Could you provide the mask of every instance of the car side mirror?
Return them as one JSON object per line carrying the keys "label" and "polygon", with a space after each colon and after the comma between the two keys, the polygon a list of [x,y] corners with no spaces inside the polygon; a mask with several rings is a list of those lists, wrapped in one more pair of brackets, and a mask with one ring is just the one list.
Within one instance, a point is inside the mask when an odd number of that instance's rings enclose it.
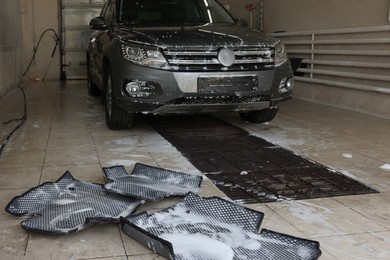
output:
{"label": "car side mirror", "polygon": [[90,28],[94,30],[105,30],[109,27],[108,26],[106,23],[104,18],[102,17],[96,17],[92,19],[89,24]]}

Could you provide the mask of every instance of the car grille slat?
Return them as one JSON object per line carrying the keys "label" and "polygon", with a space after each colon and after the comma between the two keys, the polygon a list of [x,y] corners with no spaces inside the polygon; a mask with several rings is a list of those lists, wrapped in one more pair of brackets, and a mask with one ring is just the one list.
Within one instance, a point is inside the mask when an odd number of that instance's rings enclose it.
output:
{"label": "car grille slat", "polygon": [[217,56],[218,52],[216,51],[174,51],[168,50],[164,52],[167,55],[176,56]]}
{"label": "car grille slat", "polygon": [[164,54],[167,59],[168,63],[167,69],[178,71],[231,71],[254,70],[272,69],[274,66],[274,52],[273,48],[244,48],[242,49],[232,49],[235,56],[235,60],[232,66],[227,67],[223,66],[218,59],[218,50],[203,50],[173,49],[164,50]]}
{"label": "car grille slat", "polygon": [[183,65],[209,65],[220,64],[218,60],[216,59],[205,60],[197,59],[178,59],[174,60],[170,60],[170,64]]}

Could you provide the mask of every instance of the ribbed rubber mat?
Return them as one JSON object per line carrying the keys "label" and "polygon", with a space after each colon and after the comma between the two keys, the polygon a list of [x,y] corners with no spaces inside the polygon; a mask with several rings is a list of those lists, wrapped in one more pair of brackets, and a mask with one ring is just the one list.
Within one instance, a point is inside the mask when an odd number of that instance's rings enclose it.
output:
{"label": "ribbed rubber mat", "polygon": [[62,177],[55,182],[47,182],[28,191],[20,196],[15,197],[7,206],[6,211],[14,215],[28,215],[32,217],[21,222],[22,227],[28,230],[52,234],[67,234],[77,232],[97,222],[119,222],[120,217],[126,217],[134,212],[144,201],[109,192],[104,189],[102,185],[79,181],[73,178],[70,172],[66,172]]}
{"label": "ribbed rubber mat", "polygon": [[151,201],[156,201],[171,196],[183,196],[191,192],[196,193],[199,191],[202,180],[202,176],[196,176],[164,169],[137,163],[135,166],[131,175],[128,174],[124,166],[116,166],[105,168],[103,168],[103,172],[107,179],[113,182],[105,184],[104,187],[108,190],[121,194]]}
{"label": "ribbed rubber mat", "polygon": [[206,259],[225,260],[237,260],[241,259],[254,260],[287,260],[296,259],[305,260],[318,259],[321,254],[318,242],[299,238],[267,230],[262,230],[259,235],[258,230],[264,215],[260,212],[254,211],[216,197],[208,198],[202,198],[190,193],[183,201],[176,204],[171,207],[151,215],[143,213],[122,220],[123,229],[126,234],[158,253],[170,259],[181,260],[202,260]]}
{"label": "ribbed rubber mat", "polygon": [[291,200],[373,193],[377,192],[359,182],[330,169],[262,139],[254,136],[242,129],[208,115],[199,115],[195,116],[172,116],[166,117],[152,116],[146,117],[152,127],[173,145],[197,168],[208,176],[228,196],[237,202],[246,203],[268,202],[282,200]]}

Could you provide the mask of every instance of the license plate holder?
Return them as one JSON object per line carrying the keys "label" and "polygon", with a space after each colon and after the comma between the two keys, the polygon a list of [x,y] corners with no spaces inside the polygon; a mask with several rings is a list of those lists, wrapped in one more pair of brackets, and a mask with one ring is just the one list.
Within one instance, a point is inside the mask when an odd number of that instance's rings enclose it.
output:
{"label": "license plate holder", "polygon": [[258,76],[236,76],[230,77],[223,76],[219,77],[198,77],[198,93],[224,94],[245,91],[254,91],[258,90]]}

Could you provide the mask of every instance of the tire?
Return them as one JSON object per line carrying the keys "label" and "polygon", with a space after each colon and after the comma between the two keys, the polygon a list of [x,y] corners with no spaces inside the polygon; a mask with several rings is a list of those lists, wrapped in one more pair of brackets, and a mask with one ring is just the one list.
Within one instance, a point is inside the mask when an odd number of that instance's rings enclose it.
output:
{"label": "tire", "polygon": [[88,90],[88,94],[89,96],[100,97],[101,95],[101,91],[97,86],[95,83],[94,84],[91,77],[90,64],[89,59],[87,59],[87,70]]}
{"label": "tire", "polygon": [[279,108],[280,107],[271,107],[271,108],[260,110],[245,112],[241,112],[240,115],[244,120],[249,122],[252,123],[263,123],[272,121],[275,117],[278,112]]}
{"label": "tire", "polygon": [[115,101],[113,89],[112,78],[110,71],[106,73],[105,85],[104,98],[106,118],[106,122],[109,129],[114,130],[128,129],[132,126],[134,119],[134,114],[126,111],[119,107]]}

